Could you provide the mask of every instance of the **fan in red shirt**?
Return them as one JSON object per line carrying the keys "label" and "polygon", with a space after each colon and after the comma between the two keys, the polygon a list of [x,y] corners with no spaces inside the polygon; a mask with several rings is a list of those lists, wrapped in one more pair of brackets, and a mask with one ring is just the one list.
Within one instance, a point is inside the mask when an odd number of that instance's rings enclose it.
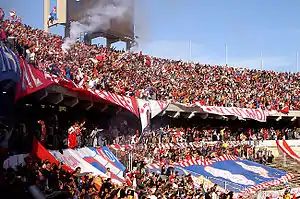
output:
{"label": "fan in red shirt", "polygon": [[71,126],[68,130],[68,148],[72,148],[71,149],[76,147],[77,145],[77,134],[76,136],[77,130],[77,123],[74,124],[76,125]]}

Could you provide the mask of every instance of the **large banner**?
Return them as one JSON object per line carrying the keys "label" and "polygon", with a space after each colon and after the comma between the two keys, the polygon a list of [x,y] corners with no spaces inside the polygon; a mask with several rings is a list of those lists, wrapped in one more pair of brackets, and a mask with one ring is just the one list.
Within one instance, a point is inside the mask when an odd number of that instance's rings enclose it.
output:
{"label": "large banner", "polygon": [[[76,149],[69,149],[63,150],[63,153],[55,150],[48,151],[39,141],[34,140],[31,155],[35,156],[42,160],[47,160],[58,165],[59,162],[63,163],[63,169],[67,171],[72,172],[78,167],[80,167],[82,173],[91,173],[96,176],[100,176],[106,178],[111,178],[113,182],[114,182],[120,185],[125,182],[124,175],[123,171],[126,169],[116,158],[106,146],[103,150],[100,148],[87,148],[87,147]],[[10,156],[4,163],[4,168],[15,167],[26,162],[23,160],[31,154],[20,154],[22,155]],[[99,153],[97,151],[106,151]],[[117,165],[113,163],[117,163]],[[110,160],[113,159],[113,161]]]}
{"label": "large banner", "polygon": [[138,117],[139,117],[139,115],[137,103],[136,99],[131,97],[122,96],[112,93],[105,91],[100,90],[96,90],[88,89],[88,91],[97,96],[97,97],[107,101],[113,104],[119,105],[120,106],[128,110],[134,114]]}
{"label": "large banner", "polygon": [[20,80],[17,86],[16,99],[18,99],[24,96],[28,95],[46,87],[54,83],[50,76],[46,76],[44,72],[30,65],[24,60],[20,56],[20,62],[19,62],[21,70]]}
{"label": "large banner", "polygon": [[[244,197],[256,192],[259,190],[272,186],[287,182],[292,179],[294,175],[263,165],[250,161],[241,159],[236,156],[230,155],[224,155],[211,159],[206,159],[202,160],[190,159],[183,160],[179,162],[174,163],[167,165],[172,167],[181,174],[184,173],[184,174],[188,173],[192,175],[195,180],[197,179],[197,183],[203,177],[210,182],[217,185],[224,190],[233,191],[237,199],[240,195]],[[149,163],[145,166],[151,171],[154,172],[159,172],[162,165],[165,165],[161,163],[153,162],[155,163]]]}
{"label": "large banner", "polygon": [[265,122],[267,118],[268,115],[269,117],[268,111],[265,111],[261,109],[240,108],[232,107],[224,107],[206,106],[202,106],[197,103],[195,104],[202,108],[204,112],[208,113],[213,114],[224,116],[235,116],[239,118],[246,119],[251,119],[256,120],[261,122]]}
{"label": "large banner", "polygon": [[[58,151],[50,151],[50,152],[58,161],[62,162],[74,170],[78,167],[80,167],[82,173],[91,173],[96,176],[100,175],[102,177],[107,178],[111,178],[113,182],[117,183],[118,184],[122,184],[124,181],[123,177],[119,175],[120,173],[121,172],[115,173],[114,174],[111,170],[109,175],[106,167],[99,161],[94,157],[90,156],[86,153],[85,155],[86,149],[79,149],[75,150],[71,149],[65,149],[62,154]],[[118,174],[119,176],[115,175]]]}
{"label": "large banner", "polygon": [[149,100],[137,99],[137,102],[139,110],[139,115],[141,123],[142,128],[142,132],[148,128],[151,124],[151,119],[153,118],[168,108],[169,102],[165,101],[155,100]]}
{"label": "large banner", "polygon": [[253,193],[261,189],[271,186],[280,184],[282,182],[287,182],[295,176],[286,172],[282,171],[263,165],[251,161],[245,160],[238,158],[228,158],[225,155],[224,157],[220,157],[204,164],[200,164],[198,163],[183,167],[187,171],[192,173],[195,175],[204,176],[214,183],[221,187],[225,188],[231,191],[245,195]]}

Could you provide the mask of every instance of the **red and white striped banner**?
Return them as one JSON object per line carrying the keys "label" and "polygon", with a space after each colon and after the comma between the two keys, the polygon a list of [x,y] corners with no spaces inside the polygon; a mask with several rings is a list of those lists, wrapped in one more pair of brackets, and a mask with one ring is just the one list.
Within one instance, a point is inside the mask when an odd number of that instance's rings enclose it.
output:
{"label": "red and white striped banner", "polygon": [[288,144],[285,140],[276,140],[277,147],[285,154],[289,157],[298,162],[300,162],[300,157]]}
{"label": "red and white striped banner", "polygon": [[134,150],[134,146],[133,144],[123,145],[115,144],[113,144],[109,146],[110,148],[116,151],[123,151]]}
{"label": "red and white striped banner", "polygon": [[253,186],[249,188],[245,189],[236,195],[237,197],[248,198],[246,197],[262,189],[265,189],[271,186],[277,186],[282,183],[290,181],[291,179],[295,177],[293,174],[287,174],[282,177],[276,180],[271,181],[262,183],[255,186]]}
{"label": "red and white striped banner", "polygon": [[206,106],[201,106],[200,104],[196,103],[203,111],[207,113],[219,115],[224,116],[233,116],[245,119],[251,119],[256,120],[262,122],[266,122],[267,116],[269,116],[269,112],[261,109],[242,108],[232,107],[226,107]]}

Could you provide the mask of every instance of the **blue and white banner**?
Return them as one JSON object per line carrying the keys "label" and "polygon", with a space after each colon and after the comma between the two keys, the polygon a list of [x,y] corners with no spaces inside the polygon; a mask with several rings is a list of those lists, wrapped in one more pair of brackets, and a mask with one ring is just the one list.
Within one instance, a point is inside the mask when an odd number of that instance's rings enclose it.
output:
{"label": "blue and white banner", "polygon": [[239,193],[242,192],[253,192],[257,190],[281,183],[282,182],[286,182],[291,179],[293,175],[287,173],[273,168],[250,161],[238,158],[235,160],[228,160],[214,161],[210,164],[204,165],[200,165],[196,164],[183,167],[186,171],[196,176],[203,176],[207,179],[221,187],[231,191]]}
{"label": "blue and white banner", "polygon": [[[108,155],[108,156],[98,153],[97,150],[101,150],[101,148],[91,148],[83,147],[85,148],[73,149],[69,149],[63,150],[63,154],[58,151],[49,151],[53,156],[56,160],[63,163],[69,167],[74,170],[78,167],[80,167],[82,173],[91,173],[94,175],[99,175],[105,178],[111,178],[113,182],[118,184],[122,184],[125,180],[123,176],[123,170],[119,169],[115,164],[108,160],[113,155],[115,162],[119,162],[112,153],[112,155],[104,149]],[[107,171],[109,167],[110,171]]]}
{"label": "blue and white banner", "polygon": [[101,148],[96,148],[96,150],[98,154],[104,156],[102,157],[107,157],[107,160],[110,161],[120,169],[125,172],[126,168],[115,156],[108,147],[105,146]]}

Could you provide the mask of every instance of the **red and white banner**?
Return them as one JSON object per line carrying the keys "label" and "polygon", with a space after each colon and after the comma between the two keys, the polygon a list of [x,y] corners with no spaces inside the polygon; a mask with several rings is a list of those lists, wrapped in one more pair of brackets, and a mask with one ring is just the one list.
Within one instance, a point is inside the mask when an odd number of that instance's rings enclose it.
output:
{"label": "red and white banner", "polygon": [[133,144],[121,145],[117,144],[113,144],[109,146],[109,148],[114,150],[117,151],[127,151],[134,150],[134,146]]}
{"label": "red and white banner", "polygon": [[141,123],[142,129],[142,133],[145,129],[145,128],[149,126],[150,124],[151,114],[150,105],[148,101],[140,99],[137,99],[137,101],[139,109]]}
{"label": "red and white banner", "polygon": [[299,154],[296,153],[288,144],[285,140],[276,140],[277,147],[285,154],[289,157],[298,162],[300,162],[300,158]]}
{"label": "red and white banner", "polygon": [[268,111],[265,111],[261,109],[240,108],[232,107],[224,107],[206,106],[202,106],[197,103],[195,104],[202,108],[204,112],[208,113],[213,114],[224,116],[234,116],[245,119],[251,119],[256,120],[262,122],[266,122],[267,116],[269,116],[269,115]]}
{"label": "red and white banner", "polygon": [[118,105],[128,110],[134,114],[138,117],[139,117],[137,102],[135,98],[118,95],[116,94],[101,90],[96,90],[88,89],[88,91],[102,99],[114,104]]}
{"label": "red and white banner", "polygon": [[[15,98],[16,100],[22,97],[30,94],[46,87],[54,83],[50,76],[46,76],[42,71],[35,68],[31,66],[24,60],[20,57],[19,62],[20,60],[20,80],[17,87],[16,97]],[[49,77],[51,78],[46,78]]]}
{"label": "red and white banner", "polygon": [[148,102],[150,106],[151,114],[151,118],[153,118],[159,114],[163,111],[168,107],[169,103],[168,101],[154,100],[148,100]]}

